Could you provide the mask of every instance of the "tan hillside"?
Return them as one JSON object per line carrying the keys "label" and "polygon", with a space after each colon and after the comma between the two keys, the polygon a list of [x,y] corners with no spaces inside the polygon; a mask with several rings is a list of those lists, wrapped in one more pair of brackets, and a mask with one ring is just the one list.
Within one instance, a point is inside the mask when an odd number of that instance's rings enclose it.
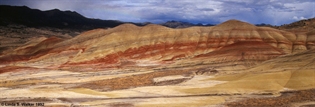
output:
{"label": "tan hillside", "polygon": [[[221,106],[247,106],[251,107],[262,106],[314,106],[315,71],[315,58],[314,53],[315,41],[314,30],[307,32],[303,31],[281,30],[268,27],[258,27],[248,23],[236,20],[230,20],[216,26],[208,27],[194,27],[179,29],[174,29],[152,24],[141,27],[130,24],[125,24],[109,29],[96,29],[84,32],[72,38],[63,38],[62,36],[40,37],[29,38],[22,42],[8,41],[5,47],[0,55],[0,98],[2,102],[44,102],[46,106],[100,106],[147,107],[176,106],[180,107]],[[6,49],[14,45],[14,48]]]}
{"label": "tan hillside", "polygon": [[315,26],[315,18],[310,18],[312,19],[306,19],[294,22],[289,24],[285,24],[276,28],[283,30],[295,31],[304,32],[308,32],[314,30]]}
{"label": "tan hillside", "polygon": [[[76,37],[60,42],[53,42],[47,46],[42,43],[34,46],[16,50],[0,57],[0,59],[4,59],[10,61],[10,57],[17,55],[21,57],[26,57],[20,60],[31,60],[32,63],[39,61],[43,63],[53,56],[58,59],[58,56],[62,57],[61,62],[54,62],[54,64],[62,64],[63,67],[84,64],[102,64],[99,66],[120,66],[122,60],[134,62],[139,65],[143,61],[154,61],[161,62],[174,60],[180,58],[189,58],[198,56],[202,56],[214,54],[219,50],[225,49],[225,51],[234,51],[233,47],[229,49],[223,48],[229,45],[233,46],[241,43],[240,50],[243,46],[250,45],[254,47],[257,43],[258,48],[254,51],[262,53],[250,53],[251,50],[244,50],[235,54],[231,55],[231,57],[236,56],[254,54],[259,57],[267,57],[260,60],[266,60],[272,57],[277,57],[277,55],[281,55],[300,52],[314,47],[314,40],[312,40],[312,34],[297,34],[265,27],[257,27],[248,23],[235,20],[230,20],[228,21],[213,27],[194,27],[182,29],[174,29],[168,28],[158,25],[151,24],[143,27],[139,27],[131,24],[126,24],[110,29],[98,29],[89,31],[81,34]],[[28,57],[32,52],[39,52],[35,57]],[[270,53],[271,50],[264,52],[266,47],[275,51]],[[44,41],[55,41],[51,38]],[[14,57],[14,61],[18,60]],[[44,53],[40,50],[45,51]],[[25,50],[30,50],[29,52]]]}

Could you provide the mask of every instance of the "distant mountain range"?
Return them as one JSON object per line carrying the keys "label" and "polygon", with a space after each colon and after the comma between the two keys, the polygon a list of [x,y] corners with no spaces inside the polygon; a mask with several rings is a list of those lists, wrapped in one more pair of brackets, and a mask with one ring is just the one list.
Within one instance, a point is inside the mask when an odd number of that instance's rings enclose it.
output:
{"label": "distant mountain range", "polygon": [[[104,20],[87,18],[78,13],[74,11],[61,11],[57,9],[43,11],[36,9],[32,9],[26,6],[14,6],[0,5],[0,25],[4,26],[12,24],[23,25],[30,27],[46,27],[61,28],[74,29],[85,30],[89,30],[97,28],[111,28],[126,23],[130,23],[134,24],[138,26],[143,26],[151,23],[149,22],[143,23],[139,23],[125,22],[114,20]],[[164,23],[159,24],[161,25],[172,28],[184,28],[194,26],[214,26],[210,24],[205,25],[201,24],[195,24],[186,22],[176,21],[168,21]]]}
{"label": "distant mountain range", "polygon": [[[61,11],[57,9],[43,11],[36,9],[32,9],[26,6],[16,6],[0,5],[0,26],[15,25],[23,25],[23,26],[39,28],[46,27],[62,29],[69,29],[79,31],[84,31],[99,28],[112,28],[122,24],[129,23],[139,26],[144,26],[151,23],[150,22],[138,23],[128,22],[124,22],[116,20],[107,20],[95,19],[87,18],[78,13],[74,11]],[[280,26],[276,26],[268,24],[256,24],[256,26],[262,26],[271,27],[283,30],[285,29],[294,30],[302,30],[309,31],[315,28],[315,18],[292,22],[291,24],[285,24]],[[172,28],[185,28],[193,26],[214,26],[214,24],[195,24],[187,22],[177,21],[171,20],[173,21],[168,21],[164,23],[160,23],[160,25]]]}
{"label": "distant mountain range", "polygon": [[160,24],[160,25],[172,28],[185,28],[193,26],[215,26],[212,24],[205,24],[205,25],[200,23],[196,24],[191,23],[187,22],[177,21],[171,20],[173,21],[168,21],[164,23]]}
{"label": "distant mountain range", "polygon": [[76,12],[70,11],[61,11],[57,9],[50,10],[46,11],[42,11],[37,9],[31,9],[25,6],[11,6],[1,5],[0,8],[0,25],[8,25],[13,24],[24,25],[30,27],[47,27],[60,28],[77,29],[88,30],[98,28],[114,27],[124,23],[119,21],[113,20],[107,20],[93,19],[87,18],[83,16]]}
{"label": "distant mountain range", "polygon": [[[115,27],[119,25],[127,23],[131,23],[140,26],[144,26],[151,23],[150,22],[140,23],[124,22],[116,20],[107,20],[95,19],[87,18],[78,13],[74,11],[61,11],[57,9],[43,11],[36,9],[32,9],[26,6],[16,6],[0,5],[0,25],[4,26],[12,24],[23,25],[29,27],[48,27],[66,29],[74,29],[78,30],[83,31],[99,28],[110,28]],[[291,24],[285,24],[281,26],[276,26],[268,24],[256,24],[256,26],[262,26],[271,27],[279,29],[301,29],[303,30],[306,26],[308,30],[309,29],[315,29],[315,18],[292,22]],[[160,24],[160,25],[172,28],[185,28],[193,26],[214,26],[214,24],[195,24],[187,22],[177,21],[171,20],[173,21],[168,21]]]}

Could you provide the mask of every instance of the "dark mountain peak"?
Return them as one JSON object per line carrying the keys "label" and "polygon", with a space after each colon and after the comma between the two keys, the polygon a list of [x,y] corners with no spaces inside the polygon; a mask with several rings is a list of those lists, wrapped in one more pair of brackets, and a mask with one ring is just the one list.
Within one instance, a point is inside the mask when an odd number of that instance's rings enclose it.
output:
{"label": "dark mountain peak", "polygon": [[85,18],[85,17],[78,13],[74,11],[66,10],[67,11],[62,11],[58,9],[51,9],[53,10],[48,10],[43,12],[46,13],[47,16],[52,17],[65,17],[78,18],[82,18],[80,19],[84,18]]}
{"label": "dark mountain peak", "polygon": [[64,13],[58,9],[53,9],[51,10],[44,11],[48,16],[52,16]]}
{"label": "dark mountain peak", "polygon": [[47,27],[58,28],[69,29],[88,30],[97,28],[101,28],[114,27],[124,23],[122,22],[109,20],[89,19],[74,11],[62,11],[58,9],[54,9],[45,11],[43,11],[36,9],[32,9],[28,7],[24,6],[14,6],[0,5],[0,25],[5,26],[12,24],[28,26],[29,27]]}
{"label": "dark mountain peak", "polygon": [[4,5],[0,5],[0,12],[6,12],[4,13],[10,12],[8,13],[21,12],[36,11],[41,11],[38,9],[32,9],[26,6],[14,6]]}
{"label": "dark mountain peak", "polygon": [[4,5],[0,5],[0,8],[19,8],[30,9],[30,8],[24,5],[25,6],[16,6]]}
{"label": "dark mountain peak", "polygon": [[179,21],[172,20],[170,21],[165,22],[167,23],[175,22],[179,22]]}
{"label": "dark mountain peak", "polygon": [[172,28],[184,28],[193,26],[194,25],[190,23],[177,21],[171,20],[172,21],[167,21],[167,22],[160,24],[163,26],[169,27]]}
{"label": "dark mountain peak", "polygon": [[43,12],[50,13],[48,12],[53,13],[61,13],[74,14],[81,15],[75,11],[72,11],[68,10],[62,11],[58,9],[54,9],[50,10],[47,10]]}
{"label": "dark mountain peak", "polygon": [[165,23],[174,23],[185,24],[189,24],[193,25],[193,24],[188,22],[180,21],[170,20],[172,21],[168,21]]}
{"label": "dark mountain peak", "polygon": [[48,10],[46,11],[50,12],[48,11],[55,12],[62,12],[60,10],[55,8],[56,9]]}

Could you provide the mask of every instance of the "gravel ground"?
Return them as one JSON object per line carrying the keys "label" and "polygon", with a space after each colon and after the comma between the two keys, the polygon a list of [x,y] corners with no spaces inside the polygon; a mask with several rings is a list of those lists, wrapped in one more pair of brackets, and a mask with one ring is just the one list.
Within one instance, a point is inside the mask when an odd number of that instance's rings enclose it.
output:
{"label": "gravel ground", "polygon": [[[283,92],[281,93],[282,95],[278,97],[266,98],[251,98],[235,102],[233,102],[225,104],[226,106],[231,107],[288,107],[295,106],[292,104],[296,103],[311,102],[315,102],[315,89],[308,89],[310,90],[295,91]],[[298,104],[302,106],[299,107],[315,107],[315,105],[310,104],[312,105],[307,104],[303,105],[304,104]]]}

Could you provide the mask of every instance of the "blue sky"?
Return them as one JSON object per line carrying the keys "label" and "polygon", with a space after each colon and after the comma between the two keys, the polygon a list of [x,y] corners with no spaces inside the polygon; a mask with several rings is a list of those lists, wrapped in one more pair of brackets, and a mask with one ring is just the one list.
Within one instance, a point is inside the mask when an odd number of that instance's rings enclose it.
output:
{"label": "blue sky", "polygon": [[147,22],[160,23],[172,20],[189,22],[194,23],[204,23],[217,24],[230,19],[235,19],[255,24],[265,23],[268,24],[277,25],[288,24],[295,21],[303,19],[314,18],[315,6],[315,0],[1,0],[0,4],[5,5],[26,6],[37,9],[43,10],[58,9],[75,11],[89,18],[116,20],[131,22]]}

